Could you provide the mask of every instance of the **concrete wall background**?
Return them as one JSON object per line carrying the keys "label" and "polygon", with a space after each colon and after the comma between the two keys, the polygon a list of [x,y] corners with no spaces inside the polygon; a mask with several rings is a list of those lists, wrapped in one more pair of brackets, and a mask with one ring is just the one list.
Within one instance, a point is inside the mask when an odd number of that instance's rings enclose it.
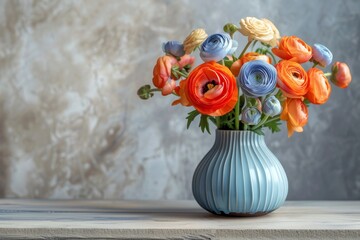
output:
{"label": "concrete wall background", "polygon": [[[332,50],[335,60],[347,62],[352,69],[353,81],[349,89],[343,90],[333,87],[332,95],[328,103],[322,106],[311,106],[309,122],[304,133],[287,138],[286,131],[266,137],[269,146],[281,161],[288,175],[290,186],[288,199],[360,199],[360,104],[359,62],[360,36],[360,1],[309,1],[262,0],[244,1],[165,1],[11,1],[0,1],[0,197],[40,198],[161,199],[191,199],[191,178],[196,165],[211,146],[214,136],[203,135],[195,125],[187,132],[185,119],[188,109],[170,106],[172,98],[158,97],[146,102],[139,100],[135,93],[139,86],[151,81],[153,65],[157,57],[161,55],[161,42],[168,40],[182,40],[193,28],[202,27],[209,33],[221,30],[224,23],[231,22],[238,23],[239,19],[248,16],[269,18],[276,24],[282,35],[297,35],[309,43],[322,43]],[[237,36],[242,47],[246,38]]]}

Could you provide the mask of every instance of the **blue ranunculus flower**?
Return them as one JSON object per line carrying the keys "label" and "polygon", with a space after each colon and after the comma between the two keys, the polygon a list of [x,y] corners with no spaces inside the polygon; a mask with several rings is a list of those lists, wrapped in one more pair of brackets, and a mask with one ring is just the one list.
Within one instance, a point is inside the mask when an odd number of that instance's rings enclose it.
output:
{"label": "blue ranunculus flower", "polygon": [[312,48],[313,55],[313,59],[317,62],[323,67],[325,67],[329,65],[332,62],[333,56],[332,52],[326,47],[324,45],[320,44],[314,44]]}
{"label": "blue ranunculus flower", "polygon": [[200,55],[201,59],[205,62],[214,61],[219,61],[223,59],[228,53],[231,50],[232,46],[232,41],[229,35],[228,34],[216,33],[218,34],[213,34],[208,37],[202,44],[200,48]]}
{"label": "blue ranunculus flower", "polygon": [[255,125],[259,123],[261,118],[261,112],[255,107],[246,107],[246,108],[242,110],[241,117],[241,121],[246,124],[251,125]]}
{"label": "blue ranunculus flower", "polygon": [[277,78],[277,74],[276,70],[274,66],[264,61],[260,60],[255,60],[246,63],[241,67],[240,73],[238,77],[239,84],[244,94],[250,97],[257,97],[264,96],[270,93],[275,89]]}
{"label": "blue ranunculus flower", "polygon": [[168,54],[170,54],[176,57],[181,57],[185,55],[184,46],[180,42],[176,41],[169,41],[165,43],[163,43],[162,48],[163,46],[163,51]]}
{"label": "blue ranunculus flower", "polygon": [[263,105],[262,109],[264,114],[269,115],[267,116],[273,117],[281,112],[281,104],[279,100],[274,96],[269,96],[271,97],[266,98]]}
{"label": "blue ranunculus flower", "polygon": [[236,40],[232,40],[232,46],[230,50],[228,51],[227,55],[232,55],[237,50],[238,46],[238,42]]}

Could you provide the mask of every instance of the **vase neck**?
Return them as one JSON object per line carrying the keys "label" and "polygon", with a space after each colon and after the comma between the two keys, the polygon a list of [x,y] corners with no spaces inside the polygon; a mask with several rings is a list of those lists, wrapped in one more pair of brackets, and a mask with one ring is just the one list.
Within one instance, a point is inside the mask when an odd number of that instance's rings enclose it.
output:
{"label": "vase neck", "polygon": [[224,130],[216,130],[216,135],[215,144],[222,144],[226,143],[227,144],[254,145],[258,144],[259,145],[265,145],[264,136],[258,134],[251,131],[244,131]]}

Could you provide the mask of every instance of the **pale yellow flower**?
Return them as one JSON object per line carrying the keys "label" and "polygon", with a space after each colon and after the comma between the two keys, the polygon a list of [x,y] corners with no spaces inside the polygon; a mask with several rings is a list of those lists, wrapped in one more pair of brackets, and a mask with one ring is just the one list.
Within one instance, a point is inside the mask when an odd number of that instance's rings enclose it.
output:
{"label": "pale yellow flower", "polygon": [[190,54],[191,52],[195,50],[195,48],[202,44],[206,39],[208,35],[206,34],[205,30],[200,28],[201,29],[196,29],[191,32],[186,38],[183,43],[184,49],[186,54]]}
{"label": "pale yellow flower", "polygon": [[239,30],[242,35],[247,36],[249,41],[256,40],[257,40],[266,44],[270,44],[271,45],[275,43],[273,42],[274,36],[274,31],[271,26],[271,25],[264,21],[256,18],[254,17],[246,17],[245,19],[241,19],[240,22],[240,28]]}
{"label": "pale yellow flower", "polygon": [[273,47],[277,45],[278,45],[278,39],[280,39],[281,38],[279,30],[277,28],[270,20],[263,18],[262,20],[265,22],[269,25],[270,25],[274,33],[274,37],[270,44]]}

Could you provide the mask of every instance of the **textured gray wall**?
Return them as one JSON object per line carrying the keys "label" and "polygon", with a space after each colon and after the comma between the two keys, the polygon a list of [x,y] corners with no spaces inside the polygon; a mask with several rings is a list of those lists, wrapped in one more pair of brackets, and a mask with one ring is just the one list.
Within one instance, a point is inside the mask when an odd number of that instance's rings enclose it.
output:
{"label": "textured gray wall", "polygon": [[[146,102],[140,101],[135,93],[139,86],[151,81],[152,68],[156,58],[161,54],[160,44],[167,39],[183,39],[193,28],[202,27],[209,33],[221,30],[224,23],[231,22],[238,23],[239,19],[247,16],[264,17],[271,19],[278,27],[282,35],[298,35],[310,44],[318,42],[331,48],[336,60],[347,62],[352,69],[353,81],[349,89],[343,90],[334,87],[330,100],[325,106],[311,106],[309,123],[302,134],[296,134],[288,140],[286,132],[266,136],[268,144],[281,161],[288,175],[290,186],[288,199],[360,199],[360,107],[359,58],[360,40],[360,1],[282,1],[278,0],[266,1],[256,0],[246,1],[160,1],[0,1],[0,197],[165,199],[191,199],[191,177],[196,165],[211,146],[214,135],[203,135],[194,125],[189,131],[185,131],[185,119],[188,109],[170,106],[173,97],[164,98],[158,97]],[[244,44],[246,39],[241,37],[240,45]]]}

